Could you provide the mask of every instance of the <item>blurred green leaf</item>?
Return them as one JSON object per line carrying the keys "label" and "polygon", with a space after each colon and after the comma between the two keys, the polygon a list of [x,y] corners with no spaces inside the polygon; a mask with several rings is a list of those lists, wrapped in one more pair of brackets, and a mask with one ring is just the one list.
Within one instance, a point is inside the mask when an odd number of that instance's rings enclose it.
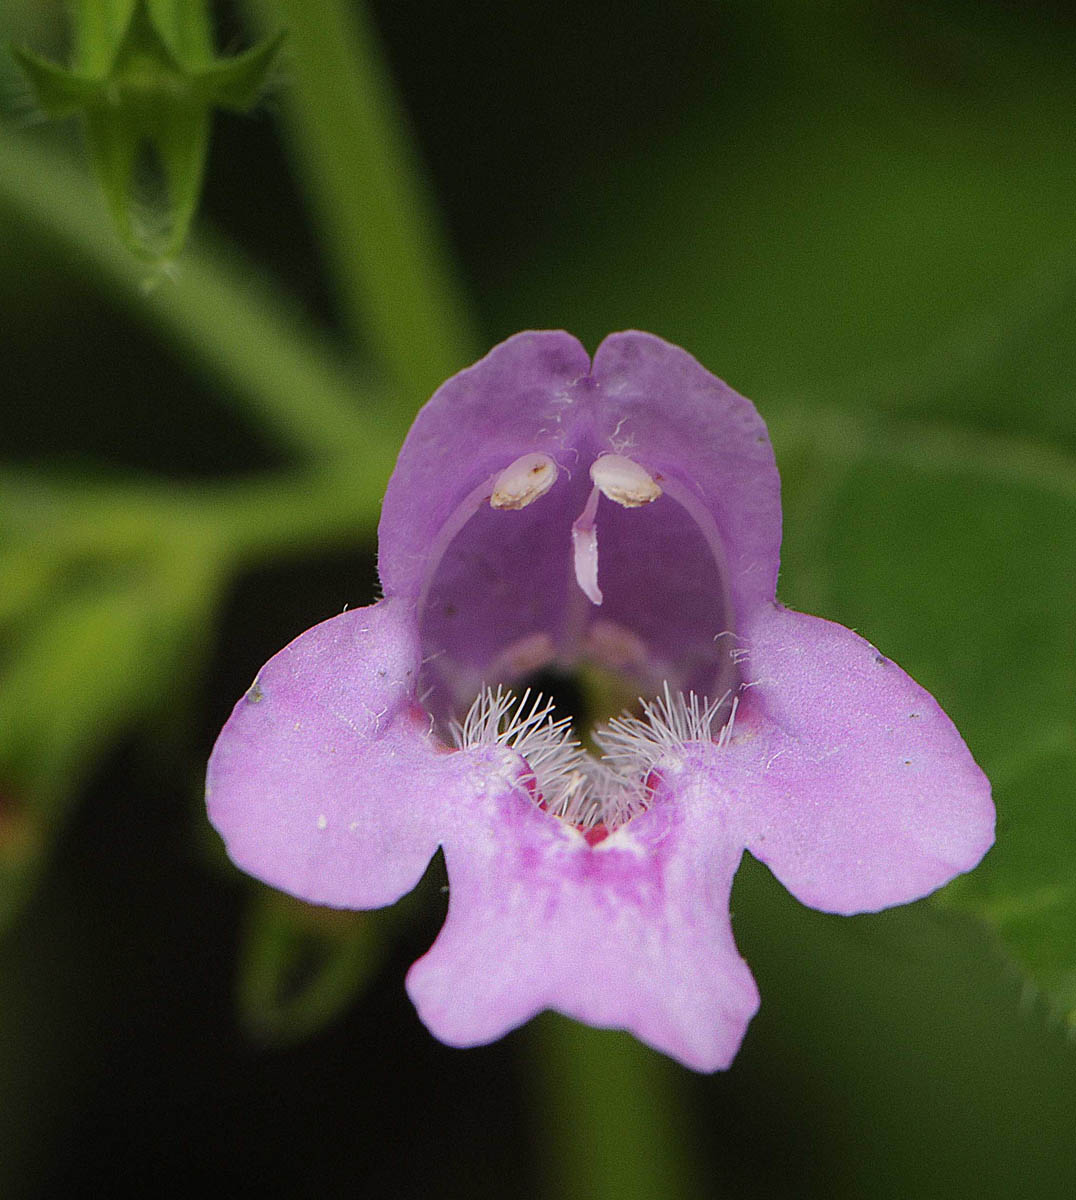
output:
{"label": "blurred green leaf", "polygon": [[215,60],[201,71],[194,82],[198,93],[209,103],[221,108],[241,112],[249,110],[258,100],[263,91],[286,35],[281,33],[276,36],[267,38],[244,52],[229,58]]}
{"label": "blurred green leaf", "polygon": [[[1076,75],[1072,70],[1073,34],[1031,16],[1003,37],[992,37],[993,6],[962,5],[947,23],[928,6],[903,6],[899,32],[886,24],[884,6],[823,6],[729,3],[727,42],[713,51],[722,87],[712,108],[698,107],[677,127],[638,143],[618,161],[583,168],[540,226],[541,248],[525,242],[486,301],[498,335],[532,327],[568,327],[593,346],[613,328],[647,328],[682,345],[765,408],[775,400],[885,408],[925,418],[943,415],[1022,435],[1034,429],[1076,448],[1076,337],[1076,207],[1073,203],[1072,129],[1076,126]],[[933,55],[952,60],[948,70],[933,70]]]}
{"label": "blurred green leaf", "polygon": [[843,621],[875,642],[940,698],[993,782],[998,813],[997,843],[977,870],[953,882],[940,899],[987,920],[1049,1004],[1076,1025],[1076,628],[1076,463],[1031,444],[890,420],[863,421],[835,412],[830,418],[775,423],[787,511],[782,594],[786,602]]}
{"label": "blurred green leaf", "polygon": [[364,985],[369,982],[384,958],[390,930],[399,919],[397,911],[357,912],[316,907],[260,886],[250,901],[244,942],[240,954],[237,996],[241,1022],[252,1039],[277,1044],[292,1044],[313,1035],[353,1004]]}
{"label": "blurred green leaf", "polygon": [[41,821],[18,797],[6,792],[0,792],[0,931],[4,930],[17,913],[40,875],[48,844],[48,837]]}
{"label": "blurred green leaf", "polygon": [[23,618],[37,606],[44,603],[55,572],[55,563],[43,549],[23,544],[19,545],[5,545],[0,552],[0,631],[7,637],[11,625]]}
{"label": "blurred green leaf", "polygon": [[12,47],[12,54],[27,76],[33,88],[38,103],[48,117],[61,118],[77,113],[97,100],[100,89],[99,81],[66,69],[21,47]]}
{"label": "blurred green leaf", "polygon": [[51,842],[85,774],[121,732],[176,703],[177,685],[197,663],[190,650],[198,644],[217,591],[215,560],[198,547],[173,545],[152,563],[82,564],[77,577],[55,588],[47,608],[37,610],[34,620],[25,619],[15,636],[6,640],[0,664],[0,928],[11,919],[43,868]]}

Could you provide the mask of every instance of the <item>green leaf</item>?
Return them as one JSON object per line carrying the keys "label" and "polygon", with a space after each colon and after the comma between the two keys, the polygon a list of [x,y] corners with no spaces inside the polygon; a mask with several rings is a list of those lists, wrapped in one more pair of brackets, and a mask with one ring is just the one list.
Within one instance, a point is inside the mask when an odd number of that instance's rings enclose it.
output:
{"label": "green leaf", "polygon": [[36,100],[47,116],[54,118],[63,118],[83,110],[87,105],[95,103],[100,91],[100,84],[98,80],[71,72],[23,48],[12,46],[12,54],[27,76],[33,88]]}
{"label": "green leaf", "polygon": [[1060,723],[1043,731],[1042,746],[1028,750],[1017,774],[1007,775],[1004,765],[994,776],[1000,779],[996,789],[1001,818],[998,847],[980,871],[960,881],[943,898],[953,905],[983,917],[996,930],[1023,966],[1034,989],[1041,993],[1049,1009],[1076,1031],[1076,732],[1071,724]]}
{"label": "green leaf", "polygon": [[349,1007],[380,965],[387,947],[387,934],[399,915],[394,912],[351,912],[311,906],[275,891],[259,888],[250,902],[246,932],[240,957],[237,997],[241,1022],[252,1039],[277,1044],[290,1044],[312,1036]]}
{"label": "green leaf", "polygon": [[286,34],[281,33],[276,36],[264,39],[246,51],[230,58],[218,59],[200,71],[197,77],[197,91],[207,102],[224,109],[243,112],[249,110],[257,101],[264,90]]}
{"label": "green leaf", "polygon": [[567,327],[593,346],[612,328],[644,327],[680,343],[759,403],[792,396],[801,403],[883,407],[927,419],[938,415],[1013,432],[1041,431],[1076,448],[1076,409],[1069,384],[1076,376],[1076,257],[1076,206],[1072,202],[1072,129],[1076,120],[1076,78],[1071,69],[1071,38],[1046,41],[1047,23],[1031,20],[995,45],[987,35],[987,6],[963,6],[968,29],[949,39],[920,11],[923,43],[960,56],[971,43],[977,59],[970,79],[909,77],[907,45],[867,21],[840,19],[843,5],[790,64],[777,51],[790,32],[763,4],[750,19],[774,23],[759,34],[743,32],[745,4],[732,4],[717,104],[694,107],[666,136],[637,141],[628,153],[573,181],[541,225],[546,241],[538,248],[526,241],[499,273],[505,285],[488,296],[486,309],[500,334],[534,326]]}
{"label": "green leaf", "polygon": [[[53,580],[56,564],[43,547],[22,544],[18,545],[4,545],[0,553],[0,636],[9,637],[11,626],[16,625],[37,607],[46,604],[49,587]],[[0,526],[0,538],[5,532]]]}
{"label": "green leaf", "polygon": [[58,585],[48,607],[23,620],[15,636],[6,638],[0,664],[0,928],[14,915],[43,868],[51,843],[81,782],[105,749],[125,730],[174,705],[178,683],[197,661],[192,653],[215,595],[215,563],[201,548],[175,544],[151,564],[69,564],[80,583]]}
{"label": "green leaf", "polygon": [[782,594],[786,602],[847,623],[876,643],[936,695],[954,720],[993,783],[998,814],[997,843],[977,870],[953,882],[940,899],[986,920],[1051,1007],[1076,1025],[1076,659],[1076,462],[1028,444],[903,421],[861,420],[842,412],[825,419],[774,422],[784,485],[786,524]]}
{"label": "green leaf", "polygon": [[48,846],[48,833],[41,819],[15,795],[0,791],[0,931],[4,930],[15,917],[40,876]]}

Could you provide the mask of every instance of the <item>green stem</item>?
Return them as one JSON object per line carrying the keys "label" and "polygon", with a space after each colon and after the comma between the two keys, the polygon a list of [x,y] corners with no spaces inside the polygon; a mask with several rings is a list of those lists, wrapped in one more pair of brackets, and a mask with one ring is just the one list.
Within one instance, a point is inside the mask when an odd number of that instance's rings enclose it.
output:
{"label": "green stem", "polygon": [[531,1028],[532,1059],[541,1085],[538,1098],[547,1165],[546,1194],[564,1200],[683,1200],[702,1194],[699,1172],[691,1157],[677,1091],[679,1067],[624,1034],[596,1030],[556,1016],[544,1015]]}
{"label": "green stem", "polygon": [[292,308],[260,280],[255,267],[243,264],[220,245],[189,249],[170,276],[152,275],[121,246],[103,213],[97,189],[62,156],[0,132],[0,218],[9,217],[32,228],[56,244],[67,261],[92,269],[144,319],[156,325],[211,376],[225,384],[258,422],[292,449],[317,458],[348,455],[357,471],[377,470],[384,456],[393,456],[399,440],[360,406],[360,386]]}
{"label": "green stem", "polygon": [[368,344],[409,400],[401,419],[406,423],[434,387],[473,358],[474,339],[410,138],[364,6],[337,0],[261,0],[253,6],[287,34],[289,86],[282,97],[294,147],[356,342]]}
{"label": "green stem", "polygon": [[182,543],[193,529],[220,547],[234,567],[334,544],[352,543],[372,533],[392,460],[386,456],[367,472],[354,471],[349,462],[332,470],[269,477],[252,481],[205,483],[191,485],[138,483],[95,488],[10,469],[0,474],[0,503],[4,516],[4,536],[10,542],[45,540],[59,558],[84,555],[121,557],[148,552],[163,544]]}
{"label": "green stem", "polygon": [[373,538],[381,498],[394,460],[385,455],[375,469],[361,475],[347,468],[310,475],[263,480],[215,497],[203,490],[193,501],[189,519],[203,522],[222,542],[241,566],[333,545],[354,544],[362,537]]}

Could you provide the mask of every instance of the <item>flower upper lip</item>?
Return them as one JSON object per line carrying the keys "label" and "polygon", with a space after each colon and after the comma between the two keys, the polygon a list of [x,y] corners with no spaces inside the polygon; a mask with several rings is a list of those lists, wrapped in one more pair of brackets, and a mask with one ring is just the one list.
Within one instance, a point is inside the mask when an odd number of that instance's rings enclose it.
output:
{"label": "flower upper lip", "polygon": [[[491,663],[505,664],[512,648],[548,637],[557,667],[569,670],[592,653],[597,620],[647,647],[636,677],[639,691],[649,691],[666,679],[677,689],[718,697],[737,684],[735,664],[714,636],[736,627],[737,613],[760,602],[759,554],[771,554],[775,576],[779,526],[778,479],[763,425],[751,405],[674,347],[644,334],[620,334],[605,340],[590,366],[581,344],[565,333],[520,334],[444,385],[415,421],[387,490],[381,519],[379,560],[386,595],[416,596],[427,665],[423,690],[438,721],[461,717],[483,684],[518,680],[488,676]],[[724,546],[749,546],[745,570],[727,561]],[[699,428],[683,437],[683,406],[699,415]],[[529,489],[526,470],[542,463],[541,488]]]}

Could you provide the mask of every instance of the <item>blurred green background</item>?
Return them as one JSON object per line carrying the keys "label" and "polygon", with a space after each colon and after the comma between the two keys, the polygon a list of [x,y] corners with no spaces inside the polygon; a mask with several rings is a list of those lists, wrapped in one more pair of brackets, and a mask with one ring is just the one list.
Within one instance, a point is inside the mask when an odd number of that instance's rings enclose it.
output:
{"label": "blurred green background", "polygon": [[[70,38],[65,5],[6,0],[0,18],[0,866],[0,1197],[192,1196],[214,1184],[235,1194],[416,1196],[1071,1197],[1076,1188],[1076,18],[1065,4],[775,0],[571,5],[294,0],[215,8],[218,49],[234,54],[264,32],[289,31],[261,102],[250,115],[217,114],[192,242],[166,270],[138,261],[123,245],[88,174],[78,122],[44,123],[8,41],[64,62]],[[405,967],[432,942],[445,908],[440,864],[398,912],[329,915],[269,895],[230,868],[203,817],[200,775],[217,730],[262,661],[310,624],[373,597],[376,502],[409,419],[440,380],[515,330],[568,327],[593,349],[608,331],[638,326],[677,342],[758,404],[773,433],[785,494],[782,600],[857,628],[935,693],[996,785],[999,842],[981,868],[927,903],[846,921],[802,909],[756,863],[745,861],[733,897],[736,936],[764,1000],[731,1071],[699,1078],[618,1036],[545,1017],[486,1050],[451,1052],[422,1029],[401,988]]]}

